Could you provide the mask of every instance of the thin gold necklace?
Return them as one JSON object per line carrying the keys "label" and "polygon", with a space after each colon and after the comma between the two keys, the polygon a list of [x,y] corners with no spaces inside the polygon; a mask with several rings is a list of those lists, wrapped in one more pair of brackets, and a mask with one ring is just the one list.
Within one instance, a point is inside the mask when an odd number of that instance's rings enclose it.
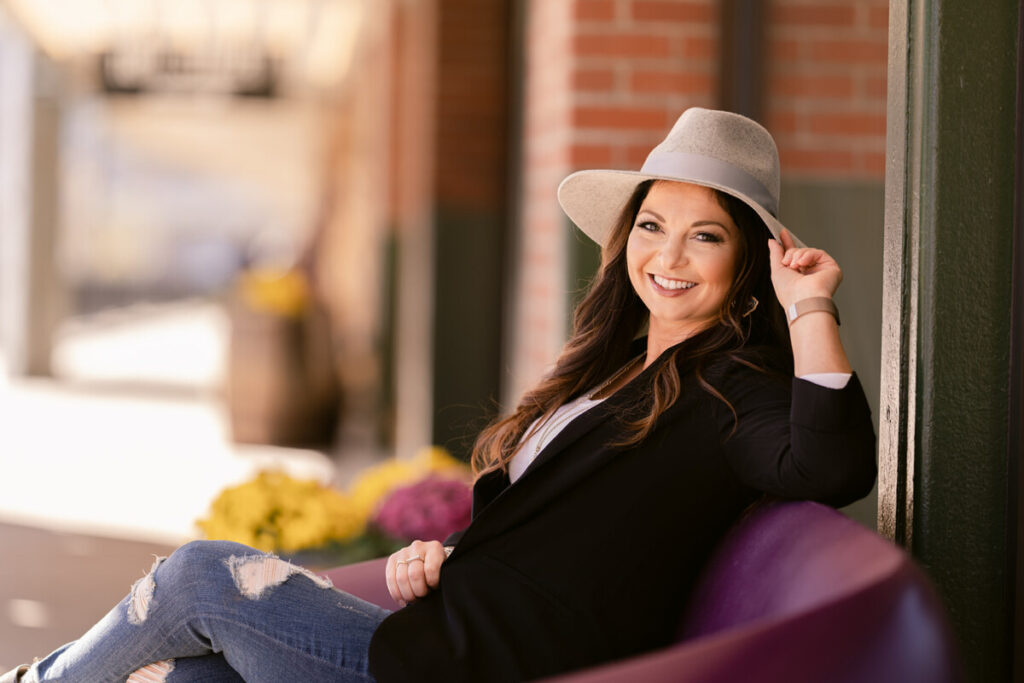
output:
{"label": "thin gold necklace", "polygon": [[587,394],[587,398],[591,399],[601,393],[615,382],[617,381],[641,359],[646,356],[646,352],[642,352],[630,360],[598,387]]}
{"label": "thin gold necklace", "polygon": [[[538,436],[534,451],[535,458],[547,443],[548,439],[556,429],[560,429],[579,415],[575,410],[568,410],[557,419],[550,419],[546,421]],[[582,397],[589,401],[595,400],[594,396],[599,394],[616,381],[629,369],[633,367],[637,361],[646,354],[642,353],[629,361],[598,387]]]}

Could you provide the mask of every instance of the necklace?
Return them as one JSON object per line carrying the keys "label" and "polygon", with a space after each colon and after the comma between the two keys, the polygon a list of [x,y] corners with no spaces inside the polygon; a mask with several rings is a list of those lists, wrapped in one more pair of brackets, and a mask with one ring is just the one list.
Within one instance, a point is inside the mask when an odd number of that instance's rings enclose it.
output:
{"label": "necklace", "polygon": [[586,394],[570,404],[566,404],[563,408],[569,408],[561,413],[557,412],[545,422],[537,437],[533,457],[537,456],[543,448],[564,426],[591,407],[589,403],[595,401],[594,397],[602,392],[617,381],[646,354],[642,353],[629,361],[594,390]]}
{"label": "necklace", "polygon": [[601,393],[616,382],[642,358],[647,354],[643,352],[630,360],[600,385],[586,395],[589,400]]}

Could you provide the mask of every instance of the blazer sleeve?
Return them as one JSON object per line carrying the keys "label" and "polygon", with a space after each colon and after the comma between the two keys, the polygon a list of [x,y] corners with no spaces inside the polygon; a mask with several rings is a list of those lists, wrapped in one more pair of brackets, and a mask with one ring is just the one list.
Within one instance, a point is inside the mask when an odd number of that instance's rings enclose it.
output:
{"label": "blazer sleeve", "polygon": [[726,460],[734,473],[744,484],[759,491],[784,498],[813,500],[840,507],[866,496],[873,487],[877,473],[875,458],[875,435],[869,407],[856,373],[843,389],[830,389],[799,378],[792,378],[791,386],[752,371],[736,373],[724,383],[722,392],[735,410],[735,415],[719,400],[719,426]]}

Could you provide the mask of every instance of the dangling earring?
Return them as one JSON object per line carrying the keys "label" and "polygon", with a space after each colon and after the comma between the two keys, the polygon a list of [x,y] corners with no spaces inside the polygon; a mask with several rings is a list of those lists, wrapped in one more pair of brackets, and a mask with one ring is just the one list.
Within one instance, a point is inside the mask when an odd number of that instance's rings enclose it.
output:
{"label": "dangling earring", "polygon": [[759,302],[757,298],[752,295],[747,308],[742,315],[743,317],[747,317],[753,313],[757,309]]}

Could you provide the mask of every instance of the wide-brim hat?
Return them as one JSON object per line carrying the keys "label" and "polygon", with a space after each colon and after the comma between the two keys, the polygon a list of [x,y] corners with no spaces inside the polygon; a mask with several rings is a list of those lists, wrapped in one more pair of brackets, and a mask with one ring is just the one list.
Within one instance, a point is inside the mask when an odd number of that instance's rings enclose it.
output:
{"label": "wide-brim hat", "polygon": [[[587,170],[575,172],[564,179],[558,189],[558,199],[567,216],[588,236],[602,246],[613,230],[636,187],[646,180],[682,181],[717,189],[746,203],[758,214],[773,237],[779,239],[783,224],[777,219],[780,193],[780,170],[777,147],[770,133],[755,121],[734,113],[694,107],[683,112],[665,139],[653,149],[639,171],[615,170]],[[793,236],[798,246],[803,245]]]}

